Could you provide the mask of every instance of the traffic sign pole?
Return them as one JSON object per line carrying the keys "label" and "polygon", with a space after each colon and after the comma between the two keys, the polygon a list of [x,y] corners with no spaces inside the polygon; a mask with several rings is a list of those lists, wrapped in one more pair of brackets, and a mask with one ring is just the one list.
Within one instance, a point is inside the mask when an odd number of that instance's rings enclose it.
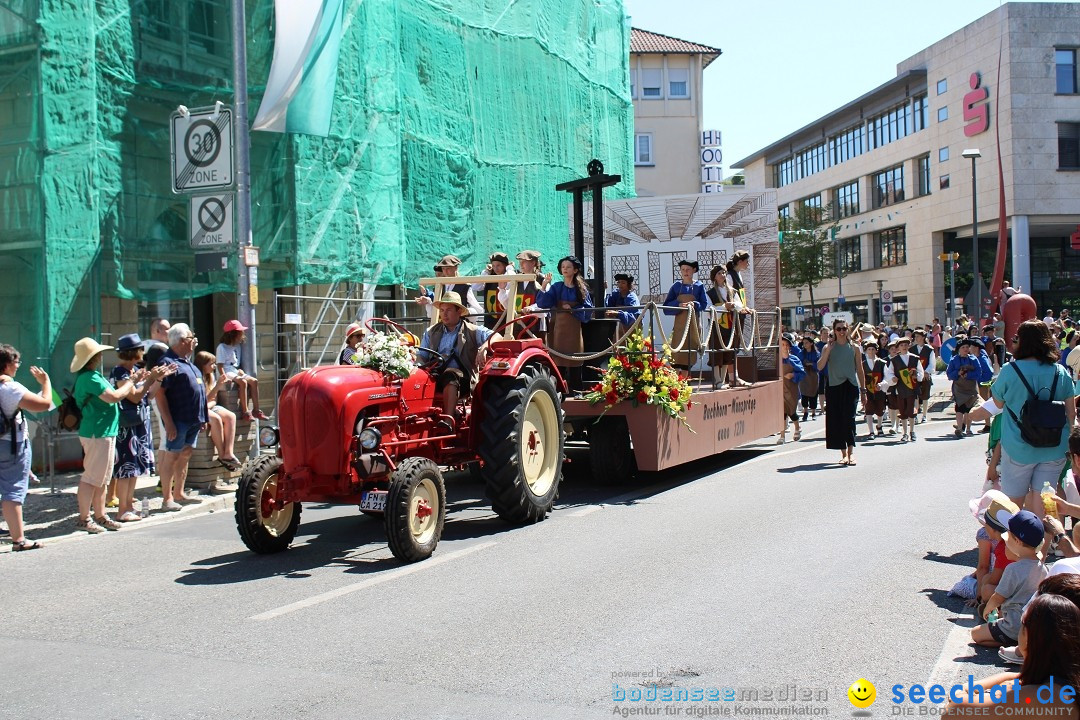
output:
{"label": "traffic sign pole", "polygon": [[236,139],[235,146],[236,170],[236,227],[238,236],[237,299],[237,317],[248,328],[241,358],[242,369],[249,375],[256,376],[256,317],[251,295],[257,296],[257,284],[252,294],[245,257],[245,248],[252,245],[250,186],[250,142],[247,103],[247,71],[245,17],[245,0],[233,0],[231,13],[233,44],[233,73]]}

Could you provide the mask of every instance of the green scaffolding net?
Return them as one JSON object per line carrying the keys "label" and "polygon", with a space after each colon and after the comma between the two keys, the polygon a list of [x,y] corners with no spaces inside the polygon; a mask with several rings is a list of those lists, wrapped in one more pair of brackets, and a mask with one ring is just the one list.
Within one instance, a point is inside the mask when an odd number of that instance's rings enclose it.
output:
{"label": "green scaffolding net", "polygon": [[[613,198],[633,195],[633,115],[628,83],[629,25],[620,0],[345,0],[342,42],[330,137],[251,133],[253,241],[263,249],[260,282],[265,288],[347,281],[415,285],[415,278],[429,274],[433,260],[448,252],[462,256],[466,272],[480,272],[490,251],[534,248],[553,258],[567,252],[567,196],[554,192],[555,184],[581,176],[593,156],[624,181],[605,192]],[[0,320],[0,339],[58,369],[65,366],[74,340],[101,327],[102,295],[149,302],[236,291],[236,268],[198,273],[189,243],[187,198],[170,192],[169,116],[179,104],[196,107],[231,101],[232,50],[228,0],[0,0],[0,207],[4,220],[0,257],[5,307],[15,309]],[[247,9],[250,115],[257,109],[273,51],[273,0],[248,0]]]}

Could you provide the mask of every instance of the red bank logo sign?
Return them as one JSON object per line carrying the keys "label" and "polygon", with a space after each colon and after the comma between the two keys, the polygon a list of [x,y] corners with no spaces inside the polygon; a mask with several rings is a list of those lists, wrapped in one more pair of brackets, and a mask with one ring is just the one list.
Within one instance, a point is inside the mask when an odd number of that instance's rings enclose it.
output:
{"label": "red bank logo sign", "polygon": [[982,77],[976,72],[970,75],[969,83],[971,91],[965,94],[963,117],[965,122],[964,131],[965,135],[969,137],[977,135],[989,129],[990,122],[989,105],[987,101],[989,94],[988,88],[980,86]]}

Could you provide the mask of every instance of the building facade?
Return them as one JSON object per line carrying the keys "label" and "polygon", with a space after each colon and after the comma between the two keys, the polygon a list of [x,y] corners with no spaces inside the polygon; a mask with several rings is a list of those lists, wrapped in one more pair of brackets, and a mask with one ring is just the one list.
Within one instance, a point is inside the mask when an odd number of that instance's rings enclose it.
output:
{"label": "building facade", "polygon": [[632,27],[630,42],[630,80],[634,111],[635,136],[634,141],[635,182],[638,196],[656,196],[698,193],[702,191],[701,151],[702,137],[702,73],[722,52],[718,49]]}
{"label": "building facade", "polygon": [[862,320],[923,323],[950,315],[949,265],[938,255],[958,252],[955,313],[974,311],[972,225],[977,216],[981,296],[986,299],[998,246],[999,190],[1004,186],[1005,226],[1008,236],[1005,278],[1034,297],[1041,310],[1080,305],[1080,252],[1071,248],[1069,236],[1080,224],[1080,95],[1076,59],[1080,46],[1080,3],[1008,3],[902,62],[893,79],[735,164],[744,169],[747,187],[776,187],[780,215],[790,214],[799,203],[827,208],[836,229],[835,253],[841,276],[824,282],[813,291],[819,308],[809,308],[806,288],[783,290],[782,302],[794,327],[813,322],[816,313],[841,306]]}

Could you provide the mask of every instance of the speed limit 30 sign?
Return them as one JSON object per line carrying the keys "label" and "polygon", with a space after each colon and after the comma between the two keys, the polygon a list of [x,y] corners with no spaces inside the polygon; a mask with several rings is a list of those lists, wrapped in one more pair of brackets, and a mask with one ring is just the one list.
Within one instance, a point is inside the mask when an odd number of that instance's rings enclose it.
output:
{"label": "speed limit 30 sign", "polygon": [[232,123],[232,112],[230,107],[217,107],[195,109],[183,114],[178,111],[171,115],[171,149],[172,189],[175,194],[204,189],[227,187],[232,185],[234,177]]}

